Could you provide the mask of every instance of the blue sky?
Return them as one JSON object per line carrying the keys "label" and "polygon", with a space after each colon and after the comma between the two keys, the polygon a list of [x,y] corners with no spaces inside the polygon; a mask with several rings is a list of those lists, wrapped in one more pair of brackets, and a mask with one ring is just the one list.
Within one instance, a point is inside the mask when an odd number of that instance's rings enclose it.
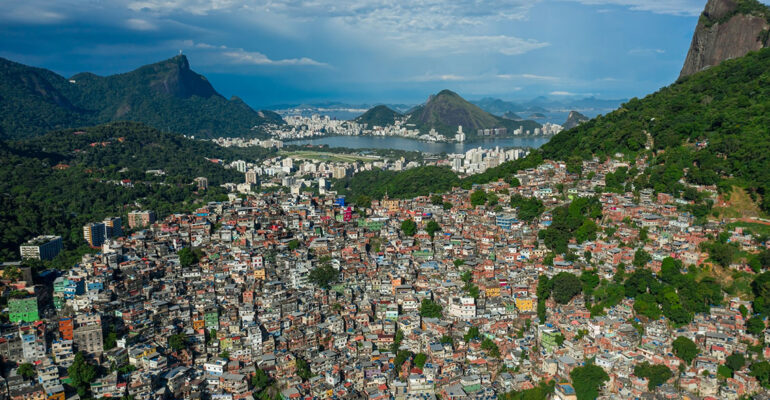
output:
{"label": "blue sky", "polygon": [[430,94],[447,87],[470,99],[487,95],[512,100],[548,96],[560,98],[594,96],[604,98],[641,97],[676,80],[705,0],[227,0],[11,0],[0,15],[0,56],[23,63],[48,68],[68,77],[83,70],[103,75],[123,72],[173,56],[181,50],[187,55],[194,70],[207,76],[223,96],[237,95],[256,108],[274,104],[335,100],[351,102],[422,102]]}

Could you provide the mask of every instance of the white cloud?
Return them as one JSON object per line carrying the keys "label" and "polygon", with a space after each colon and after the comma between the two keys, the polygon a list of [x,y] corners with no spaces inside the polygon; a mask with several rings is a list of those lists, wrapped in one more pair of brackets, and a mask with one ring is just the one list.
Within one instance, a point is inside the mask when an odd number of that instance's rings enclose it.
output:
{"label": "white cloud", "polygon": [[664,54],[666,50],[654,48],[636,48],[628,51],[629,56],[630,55],[645,55]]}
{"label": "white cloud", "polygon": [[209,44],[208,43],[204,43],[189,41],[191,43],[191,47],[194,47],[200,49],[227,49],[227,46],[221,45],[218,46]]}
{"label": "white cloud", "polygon": [[[348,46],[364,49],[376,49],[378,53],[396,57],[400,56],[443,57],[447,55],[468,54],[516,56],[548,46],[549,43],[533,38],[520,38],[499,29],[527,18],[530,9],[543,0],[112,0],[108,2],[95,1],[86,8],[83,4],[84,0],[26,0],[18,6],[11,6],[0,19],[13,19],[27,23],[55,23],[70,17],[78,20],[111,22],[135,31],[167,30],[169,24],[184,25],[185,30],[201,27],[200,16],[206,16],[208,23],[203,26],[218,27],[220,31],[209,32],[222,35],[221,26],[237,28],[252,27],[287,39],[308,43],[323,37],[346,42]],[[292,58],[293,62],[311,65],[313,60]],[[261,63],[260,57],[253,57]]]}
{"label": "white cloud", "polygon": [[[556,82],[562,80],[556,77],[527,74],[509,74],[487,73],[472,75],[468,75],[453,73],[436,74],[432,73],[425,74],[406,79],[409,82],[428,82],[451,81],[458,81],[480,83],[486,82],[491,83],[495,82],[499,85],[501,81],[510,81],[518,83],[529,81]],[[523,89],[518,87],[506,88],[515,91]]]}
{"label": "white cloud", "polygon": [[38,4],[34,2],[20,2],[15,5],[5,6],[3,11],[0,15],[0,20],[8,20],[27,24],[42,25],[54,24],[59,23],[67,19],[67,17],[65,13],[48,4]]}
{"label": "white cloud", "polygon": [[515,80],[538,81],[554,82],[562,80],[561,78],[550,76],[539,75],[527,73],[523,74],[496,74],[495,78],[506,80]]}
{"label": "white cloud", "polygon": [[407,79],[407,81],[412,82],[450,82],[469,81],[477,79],[481,77],[472,77],[454,74],[426,74]]}
{"label": "white cloud", "polygon": [[253,65],[276,66],[305,66],[330,67],[330,65],[307,57],[292,58],[286,59],[272,59],[263,53],[255,51],[248,51],[241,48],[233,48],[223,45],[218,45],[187,39],[188,40],[170,41],[165,44],[167,47],[178,48],[182,50],[192,50],[209,56],[209,58],[215,59],[219,62],[229,64]]}
{"label": "white cloud", "polygon": [[158,29],[157,25],[149,21],[144,19],[135,18],[131,18],[126,21],[126,26],[130,29],[140,31],[153,31]]}
{"label": "white cloud", "polygon": [[556,81],[560,80],[560,78],[551,76],[547,76],[531,74],[523,74],[518,77],[529,80],[546,81]]}
{"label": "white cloud", "polygon": [[448,54],[495,53],[509,56],[518,55],[550,45],[541,41],[505,35],[489,35],[488,27],[493,24],[526,19],[530,9],[541,0],[298,0],[124,0],[130,10],[176,19],[183,14],[208,15],[228,13],[232,16],[282,36],[297,38],[302,26],[321,26],[350,41],[361,41],[370,46],[378,46],[385,50],[395,51],[418,52],[428,56]]}
{"label": "white cloud", "polygon": [[135,0],[130,0],[125,3],[128,9],[135,11],[140,11],[162,13],[173,13],[184,12],[199,15],[205,15],[213,11],[230,9],[242,6],[245,2],[241,0]]}
{"label": "white cloud", "polygon": [[558,91],[553,91],[549,93],[549,95],[554,96],[580,96],[584,97],[591,96],[597,96],[601,94],[597,93],[586,92],[582,93],[578,93],[566,91],[556,90]]}
{"label": "white cloud", "polygon": [[403,48],[416,52],[438,52],[442,54],[484,54],[497,53],[510,56],[523,54],[533,50],[549,46],[549,43],[501,35],[495,36],[482,36],[450,35],[438,37],[424,37],[420,39],[411,35],[406,35],[396,39],[401,43]]}
{"label": "white cloud", "polygon": [[222,53],[225,58],[236,64],[261,65],[286,66],[319,66],[328,67],[329,65],[306,57],[286,59],[274,60],[262,53],[245,51],[242,49],[237,49],[233,50],[229,50]]}
{"label": "white cloud", "polygon": [[700,14],[704,8],[704,1],[700,0],[572,0],[587,5],[615,5],[627,7],[632,10],[650,12],[658,14],[664,14],[682,16],[696,16]]}

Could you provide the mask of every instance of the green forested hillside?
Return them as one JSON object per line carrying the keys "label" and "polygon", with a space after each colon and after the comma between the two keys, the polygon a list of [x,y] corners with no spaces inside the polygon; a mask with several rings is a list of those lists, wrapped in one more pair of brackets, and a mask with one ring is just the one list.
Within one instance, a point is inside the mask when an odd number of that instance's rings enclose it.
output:
{"label": "green forested hillside", "polygon": [[354,119],[355,122],[362,124],[367,124],[371,128],[375,126],[382,126],[393,125],[396,119],[402,117],[401,114],[384,105],[378,105],[368,110],[360,116]]}
{"label": "green forested hillside", "polygon": [[50,71],[44,69],[29,67],[0,58],[0,137],[10,137],[30,133],[38,134],[51,130],[84,125],[91,116],[84,110],[79,109],[70,102],[66,93],[61,89],[67,87],[68,83],[66,79]]}
{"label": "green forested hillside", "polygon": [[178,56],[171,59],[142,67],[127,73],[103,77],[88,73],[82,73],[68,79],[44,69],[30,67],[0,58],[0,137],[19,138],[42,134],[54,129],[73,128],[116,121],[133,121],[146,123],[160,130],[204,137],[265,135],[261,130],[252,128],[268,124],[282,124],[281,116],[269,111],[255,111],[238,98],[226,99],[216,92],[206,78],[192,71],[185,56]]}
{"label": "green forested hillside", "polygon": [[565,160],[574,155],[586,158],[596,155],[601,157],[619,153],[635,155],[648,151],[646,145],[657,155],[651,160],[655,166],[646,175],[650,181],[640,183],[665,191],[677,191],[677,181],[684,176],[689,181],[701,184],[736,183],[763,195],[770,187],[770,70],[770,50],[765,49],[738,59],[727,61],[718,66],[682,79],[676,83],[642,99],[632,99],[613,112],[586,122],[571,130],[560,133],[541,148],[545,158]]}
{"label": "green forested hillside", "polygon": [[[519,170],[536,166],[544,159],[560,160],[574,162],[596,156],[602,158],[619,153],[632,157],[647,154],[651,166],[633,182],[637,188],[649,187],[658,191],[679,194],[685,189],[680,179],[699,184],[715,184],[725,190],[736,184],[748,189],[761,203],[763,209],[770,212],[770,49],[764,49],[741,58],[727,61],[718,66],[682,79],[676,83],[642,99],[632,99],[613,112],[593,119],[555,136],[539,150],[535,151],[526,159],[505,163],[482,174],[471,176],[462,180],[464,186],[474,183],[485,183],[510,176]],[[381,193],[380,187],[396,178],[392,177],[380,183],[373,179],[366,184],[348,179],[338,184],[352,194],[366,192]],[[444,184],[442,190],[448,190],[452,185]],[[403,197],[418,193],[403,193]]]}
{"label": "green forested hillside", "polygon": [[[194,209],[195,205],[210,200],[223,198],[226,192],[217,185],[226,182],[243,182],[243,174],[206,160],[206,158],[240,159],[256,161],[272,153],[268,149],[254,148],[231,150],[210,143],[186,139],[180,135],[164,133],[140,124],[123,122],[89,128],[79,131],[70,130],[51,133],[28,141],[0,142],[0,259],[18,259],[18,245],[31,237],[41,234],[57,234],[63,236],[66,248],[71,250],[82,245],[81,230],[83,224],[112,215],[126,215],[128,211],[141,208],[155,210],[161,217],[171,213]],[[198,194],[192,180],[200,175],[209,178],[209,190]],[[167,173],[163,176],[147,174],[147,169],[160,169]]]}
{"label": "green forested hillside", "polygon": [[432,129],[448,137],[454,137],[460,125],[469,137],[475,137],[478,129],[507,128],[510,135],[514,129],[534,130],[542,125],[532,121],[515,121],[495,116],[483,110],[477,106],[467,101],[454,92],[447,90],[443,90],[429,99],[426,103],[417,107],[409,112],[407,123],[412,124],[425,135]]}
{"label": "green forested hillside", "polygon": [[403,198],[426,195],[431,193],[447,191],[454,186],[459,186],[461,182],[457,175],[448,168],[430,166],[408,169],[402,172],[389,171],[378,169],[367,171],[362,171],[349,178],[336,181],[332,188],[354,200],[362,194],[371,198],[380,199],[386,194],[393,198]]}
{"label": "green forested hillside", "polygon": [[402,172],[386,171],[378,169],[360,172],[351,177],[335,181],[333,189],[354,200],[363,195],[376,199],[382,199],[386,193],[392,198],[408,198],[449,191],[454,187],[462,187],[469,190],[475,184],[481,184],[509,178],[519,170],[536,167],[543,161],[539,152],[534,152],[529,157],[500,165],[489,169],[483,173],[470,176],[462,179],[449,168],[430,166],[411,169]]}

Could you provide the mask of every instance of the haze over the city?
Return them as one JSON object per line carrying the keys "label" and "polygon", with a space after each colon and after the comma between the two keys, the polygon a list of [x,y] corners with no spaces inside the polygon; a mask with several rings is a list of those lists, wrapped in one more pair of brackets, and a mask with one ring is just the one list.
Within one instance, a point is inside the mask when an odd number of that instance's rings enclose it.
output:
{"label": "haze over the city", "polygon": [[449,87],[469,98],[492,96],[508,99],[530,99],[537,96],[623,98],[640,97],[676,80],[704,0],[506,0],[502,1],[454,0],[387,1],[319,0],[272,1],[128,0],[101,2],[34,0],[7,4],[0,18],[0,56],[31,65],[46,67],[67,77],[86,70],[101,75],[124,72],[184,52],[195,70],[207,76],[224,96],[238,95],[253,107],[330,100],[353,102],[422,102],[428,94]]}

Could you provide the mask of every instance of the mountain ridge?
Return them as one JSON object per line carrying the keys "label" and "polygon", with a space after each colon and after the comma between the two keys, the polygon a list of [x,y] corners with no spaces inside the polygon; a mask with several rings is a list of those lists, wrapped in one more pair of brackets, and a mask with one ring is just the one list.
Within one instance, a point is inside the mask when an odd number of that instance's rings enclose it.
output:
{"label": "mountain ridge", "polygon": [[282,124],[281,117],[270,111],[256,112],[237,97],[228,100],[218,93],[205,77],[193,71],[186,56],[179,55],[170,59],[143,66],[128,72],[103,77],[87,72],[77,74],[68,79],[48,70],[29,66],[0,58],[0,133],[1,137],[12,138],[40,135],[52,130],[71,128],[120,121],[142,122],[161,130],[205,137],[261,135],[252,128],[268,124]]}

